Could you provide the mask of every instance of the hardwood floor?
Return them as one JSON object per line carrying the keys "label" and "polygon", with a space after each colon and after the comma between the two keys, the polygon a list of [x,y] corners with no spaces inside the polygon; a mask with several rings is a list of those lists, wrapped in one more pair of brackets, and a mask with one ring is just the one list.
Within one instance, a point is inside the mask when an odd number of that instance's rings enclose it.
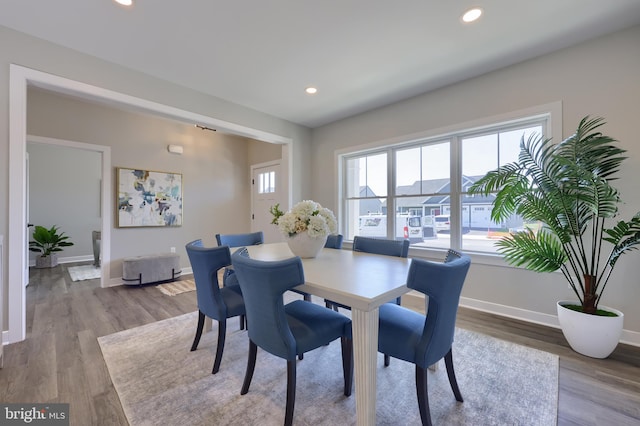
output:
{"label": "hardwood floor", "polygon": [[[112,384],[97,341],[97,337],[197,310],[195,291],[173,296],[166,296],[153,286],[123,286],[103,289],[99,287],[99,280],[72,282],[67,271],[68,264],[49,269],[32,269],[27,294],[27,337],[25,341],[6,346],[4,367],[0,372],[0,401],[25,403],[62,402],[70,403],[70,425],[126,425],[127,422]],[[458,326],[560,355],[558,425],[616,425],[640,425],[640,348],[620,345],[608,359],[598,360],[578,355],[569,348],[559,330],[461,308],[458,315]],[[420,306],[413,297],[403,297],[404,304]],[[523,419],[522,424],[536,425],[536,419]]]}

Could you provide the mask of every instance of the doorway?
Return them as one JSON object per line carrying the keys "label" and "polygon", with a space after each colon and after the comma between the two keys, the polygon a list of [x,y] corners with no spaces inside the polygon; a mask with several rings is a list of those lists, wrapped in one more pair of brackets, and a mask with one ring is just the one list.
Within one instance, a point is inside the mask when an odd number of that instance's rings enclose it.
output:
{"label": "doorway", "polygon": [[[28,135],[27,139],[30,173],[27,177],[27,222],[48,227],[55,225],[71,239],[75,246],[65,249],[61,255],[80,260],[79,256],[85,256],[93,252],[91,235],[93,231],[104,233],[105,229],[104,223],[109,223],[111,208],[109,197],[103,197],[111,192],[103,187],[109,181],[110,159],[110,147]],[[101,271],[101,287],[106,287],[103,279],[109,275],[105,271]],[[108,265],[110,253],[106,251],[103,263]]]}
{"label": "doorway", "polygon": [[[102,88],[13,64],[10,66],[9,125],[9,210],[8,243],[11,248],[8,252],[8,299],[6,305],[8,309],[8,330],[3,336],[4,343],[14,343],[25,339],[26,335],[25,264],[28,260],[26,253],[27,224],[26,219],[26,123],[27,87],[34,86],[69,96],[92,100],[109,105],[172,119],[188,123],[197,123],[236,135],[252,138],[259,141],[280,144],[282,148],[283,168],[283,190],[291,199],[292,142],[290,138],[224,121]],[[103,259],[106,253],[110,253],[109,236],[109,229],[103,229],[102,239]],[[105,191],[103,197],[111,193],[111,178],[103,179]],[[112,222],[105,214],[103,218],[103,228]],[[103,261],[102,271],[108,271],[110,265]],[[106,275],[103,284],[108,286]],[[103,209],[107,208],[107,203],[103,203]]]}
{"label": "doorway", "polygon": [[272,224],[272,215],[270,211],[272,206],[279,204],[281,209],[286,211],[286,197],[283,197],[282,188],[281,165],[279,161],[264,163],[251,166],[252,182],[252,232],[263,231],[265,243],[280,242],[283,238],[276,225]]}

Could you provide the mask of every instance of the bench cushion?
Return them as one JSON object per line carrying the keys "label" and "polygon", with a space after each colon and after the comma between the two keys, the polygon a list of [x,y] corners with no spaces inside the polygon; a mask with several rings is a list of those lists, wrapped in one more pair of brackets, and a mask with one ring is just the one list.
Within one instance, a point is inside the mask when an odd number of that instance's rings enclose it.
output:
{"label": "bench cushion", "polygon": [[180,263],[180,256],[175,253],[162,253],[124,258],[123,261],[123,282],[126,284],[131,284],[135,285],[142,284],[159,282],[172,281],[179,277],[181,272]]}

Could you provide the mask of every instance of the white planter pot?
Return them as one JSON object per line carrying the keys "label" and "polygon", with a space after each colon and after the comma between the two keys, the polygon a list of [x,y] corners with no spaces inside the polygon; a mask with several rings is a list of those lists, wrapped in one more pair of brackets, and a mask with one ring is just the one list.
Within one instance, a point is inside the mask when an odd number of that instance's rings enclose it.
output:
{"label": "white planter pot", "polygon": [[618,315],[614,317],[593,315],[575,311],[564,307],[563,305],[577,304],[577,302],[569,301],[559,301],[557,304],[557,310],[558,318],[561,328],[566,339],[573,350],[584,355],[595,358],[605,358],[609,356],[616,347],[622,334],[624,317],[623,313],[615,309],[603,306],[599,306],[600,309],[612,312]]}
{"label": "white planter pot", "polygon": [[302,258],[315,258],[326,243],[327,237],[326,235],[322,237],[310,237],[306,232],[296,234],[292,237],[287,238],[287,242],[290,249],[293,254]]}

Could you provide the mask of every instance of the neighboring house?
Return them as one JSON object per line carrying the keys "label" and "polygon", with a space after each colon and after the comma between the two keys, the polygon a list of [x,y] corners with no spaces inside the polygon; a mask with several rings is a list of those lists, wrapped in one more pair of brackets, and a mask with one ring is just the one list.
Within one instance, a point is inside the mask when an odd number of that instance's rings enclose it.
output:
{"label": "neighboring house", "polygon": [[[364,199],[359,201],[360,211],[360,216],[361,216],[373,213],[379,213],[383,212],[383,203],[378,199]],[[376,195],[373,191],[369,186],[361,186],[359,192],[361,197],[376,197]]]}
{"label": "neighboring house", "polygon": [[[450,182],[449,178],[417,181],[410,185],[398,186],[395,195],[415,195],[415,197],[396,199],[396,208],[398,213],[406,213],[418,216],[433,216],[450,214]],[[494,196],[474,196],[466,195],[461,199],[462,209],[462,226],[465,228],[483,230],[501,228],[508,228],[521,225],[522,221],[515,217],[503,223],[497,224],[492,221],[490,217]],[[462,175],[462,183],[463,191],[482,176],[466,176]],[[386,206],[383,202],[381,208],[386,213]],[[361,203],[372,200],[360,200]]]}

